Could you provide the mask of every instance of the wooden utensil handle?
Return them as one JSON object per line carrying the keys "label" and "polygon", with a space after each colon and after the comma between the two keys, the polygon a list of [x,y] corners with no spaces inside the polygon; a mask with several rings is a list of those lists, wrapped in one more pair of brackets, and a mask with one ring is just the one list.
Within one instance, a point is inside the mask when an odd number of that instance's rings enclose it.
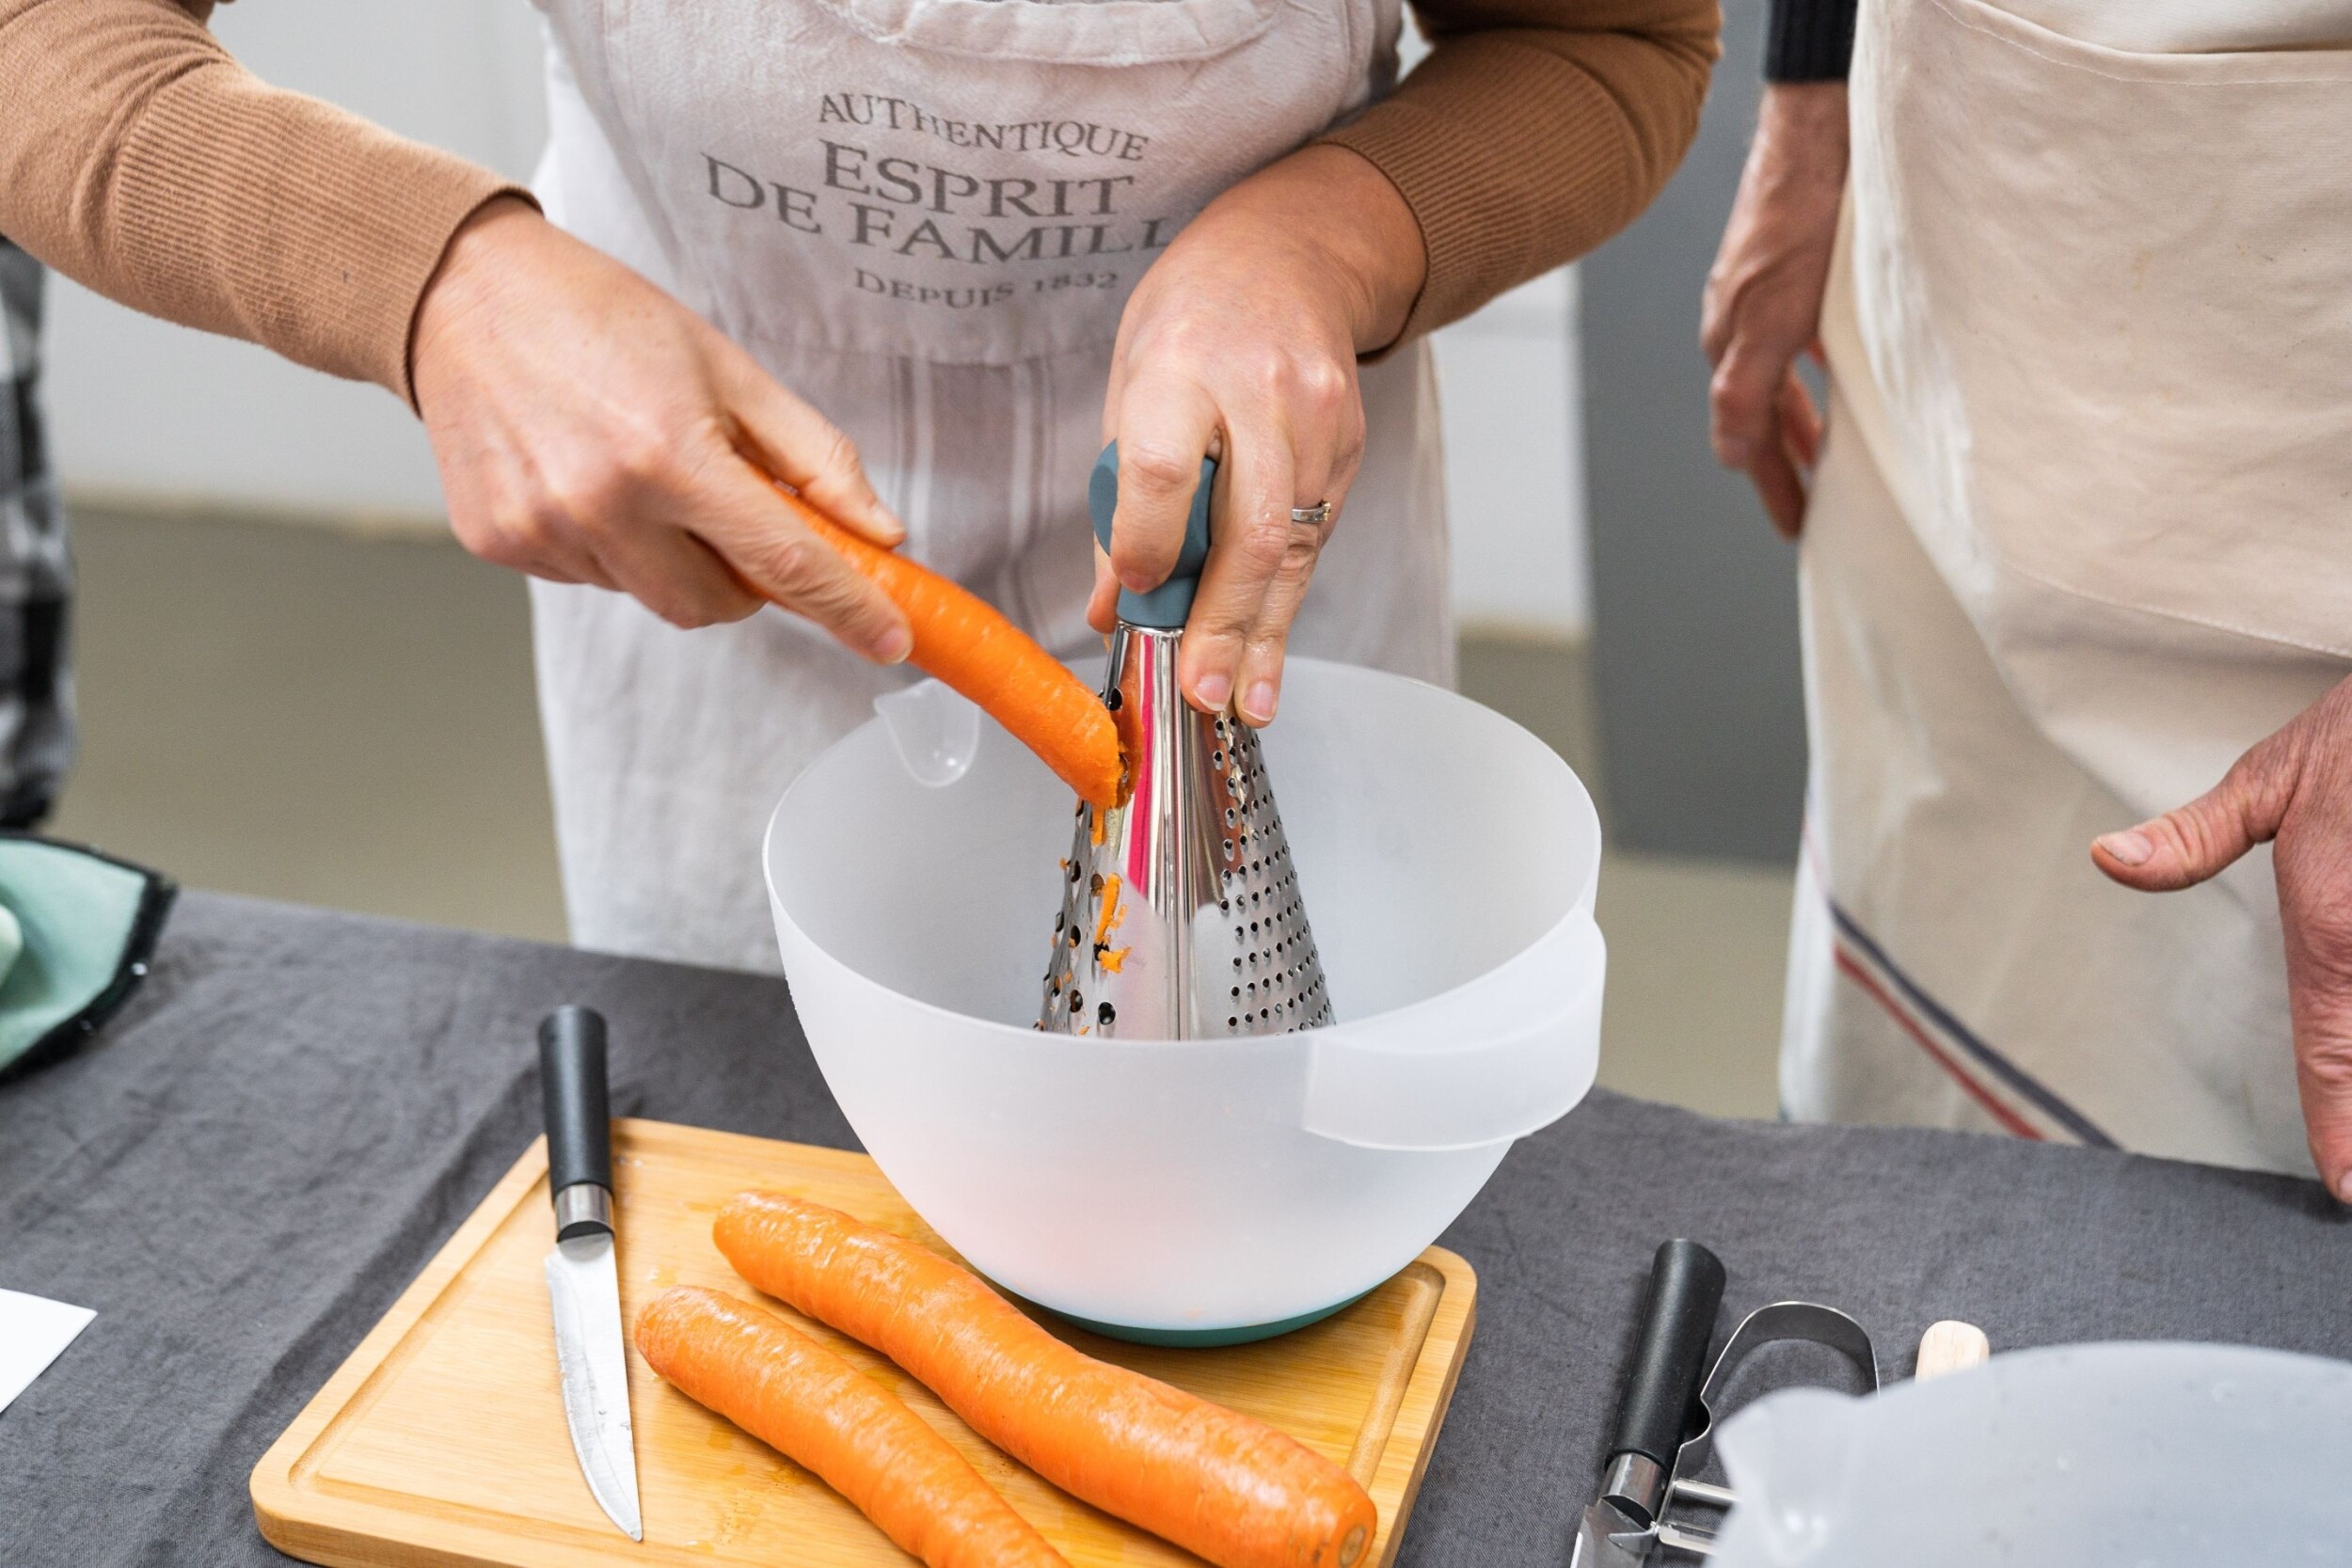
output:
{"label": "wooden utensil handle", "polygon": [[1923,1335],[1916,1356],[1915,1378],[1923,1381],[1982,1363],[1990,1356],[1989,1341],[1981,1329],[1963,1322],[1948,1320],[1933,1323]]}

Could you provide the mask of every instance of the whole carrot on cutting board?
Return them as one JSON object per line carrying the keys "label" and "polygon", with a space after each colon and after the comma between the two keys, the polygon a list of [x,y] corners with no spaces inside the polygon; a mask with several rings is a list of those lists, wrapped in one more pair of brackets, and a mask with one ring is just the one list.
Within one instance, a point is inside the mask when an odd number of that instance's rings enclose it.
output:
{"label": "whole carrot on cutting board", "polygon": [[677,1286],[656,1299],[637,1318],[634,1342],[654,1370],[687,1395],[818,1474],[902,1548],[932,1568],[1069,1568],[1067,1562],[942,1436],[894,1396],[824,1346],[762,1309],[710,1290]]}
{"label": "whole carrot on cutting board", "polygon": [[1264,1424],[1136,1372],[1085,1355],[1038,1326],[974,1275],[926,1248],[834,1210],[779,1193],[740,1194],[723,1208],[713,1227],[718,1248],[750,1284],[887,1355],[931,1390],[978,1433],[1059,1488],[1225,1568],[1352,1568],[1365,1557],[1378,1522],[1372,1498],[1342,1467]]}
{"label": "whole carrot on cutting board", "polygon": [[911,662],[973,701],[1030,749],[1088,802],[1104,811],[1116,804],[1122,770],[1117,726],[1100,697],[1001,612],[961,586],[854,533],[781,485],[776,492],[810,529],[884,592],[906,614],[914,639]]}

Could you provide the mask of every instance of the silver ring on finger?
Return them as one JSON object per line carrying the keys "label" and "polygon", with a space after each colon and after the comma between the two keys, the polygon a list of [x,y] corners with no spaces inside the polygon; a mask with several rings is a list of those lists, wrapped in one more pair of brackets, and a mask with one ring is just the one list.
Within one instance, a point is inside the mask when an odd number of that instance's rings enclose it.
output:
{"label": "silver ring on finger", "polygon": [[1294,507],[1290,514],[1292,523],[1319,529],[1329,523],[1332,508],[1328,499],[1321,500],[1310,507]]}

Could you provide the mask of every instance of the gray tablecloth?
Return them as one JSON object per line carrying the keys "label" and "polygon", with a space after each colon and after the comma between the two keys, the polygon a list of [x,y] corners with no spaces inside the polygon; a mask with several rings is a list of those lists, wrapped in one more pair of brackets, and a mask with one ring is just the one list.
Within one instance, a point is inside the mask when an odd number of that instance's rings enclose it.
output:
{"label": "gray tablecloth", "polygon": [[[0,1092],[0,1285],[96,1307],[98,1321],[0,1419],[0,1561],[21,1568],[283,1562],[254,1532],[246,1478],[266,1447],[538,1130],[533,1025],[556,1003],[590,1003],[614,1024],[614,1113],[854,1148],[809,1057],[781,983],[198,895],[176,913],[147,990],[89,1052]],[[2114,1337],[2218,1338],[2352,1357],[2352,1231],[2315,1183],[1934,1132],[1727,1124],[1598,1092],[1562,1123],[1521,1144],[1445,1242],[1473,1262],[1482,1279],[1478,1332],[1403,1548],[1408,1564],[1556,1567],[1595,1472],[1652,1248],[1671,1233],[1707,1240],[1730,1268],[1725,1315],[1785,1295],[1840,1304],[1874,1332],[1891,1373],[1936,1317],[1976,1321],[1998,1349]]]}

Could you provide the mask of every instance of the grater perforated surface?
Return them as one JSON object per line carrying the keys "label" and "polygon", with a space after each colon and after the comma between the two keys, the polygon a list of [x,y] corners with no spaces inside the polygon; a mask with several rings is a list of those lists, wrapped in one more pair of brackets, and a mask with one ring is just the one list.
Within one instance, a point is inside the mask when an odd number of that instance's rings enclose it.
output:
{"label": "grater perforated surface", "polygon": [[1174,634],[1122,626],[1104,699],[1119,721],[1129,762],[1129,796],[1096,826],[1090,808],[1080,806],[1053,938],[1038,1027],[1055,1032],[1151,1038],[1234,1037],[1285,1032],[1328,1024],[1334,1016],[1294,863],[1256,733],[1233,718],[1199,715],[1174,694]]}
{"label": "grater perforated surface", "polygon": [[1294,863],[1255,732],[1237,721],[1222,717],[1211,721],[1210,784],[1217,839],[1218,940],[1203,942],[1196,933],[1195,961],[1204,977],[1226,983],[1226,1034],[1279,1032],[1324,1025],[1332,1020],[1325,977],[1306,914]]}

